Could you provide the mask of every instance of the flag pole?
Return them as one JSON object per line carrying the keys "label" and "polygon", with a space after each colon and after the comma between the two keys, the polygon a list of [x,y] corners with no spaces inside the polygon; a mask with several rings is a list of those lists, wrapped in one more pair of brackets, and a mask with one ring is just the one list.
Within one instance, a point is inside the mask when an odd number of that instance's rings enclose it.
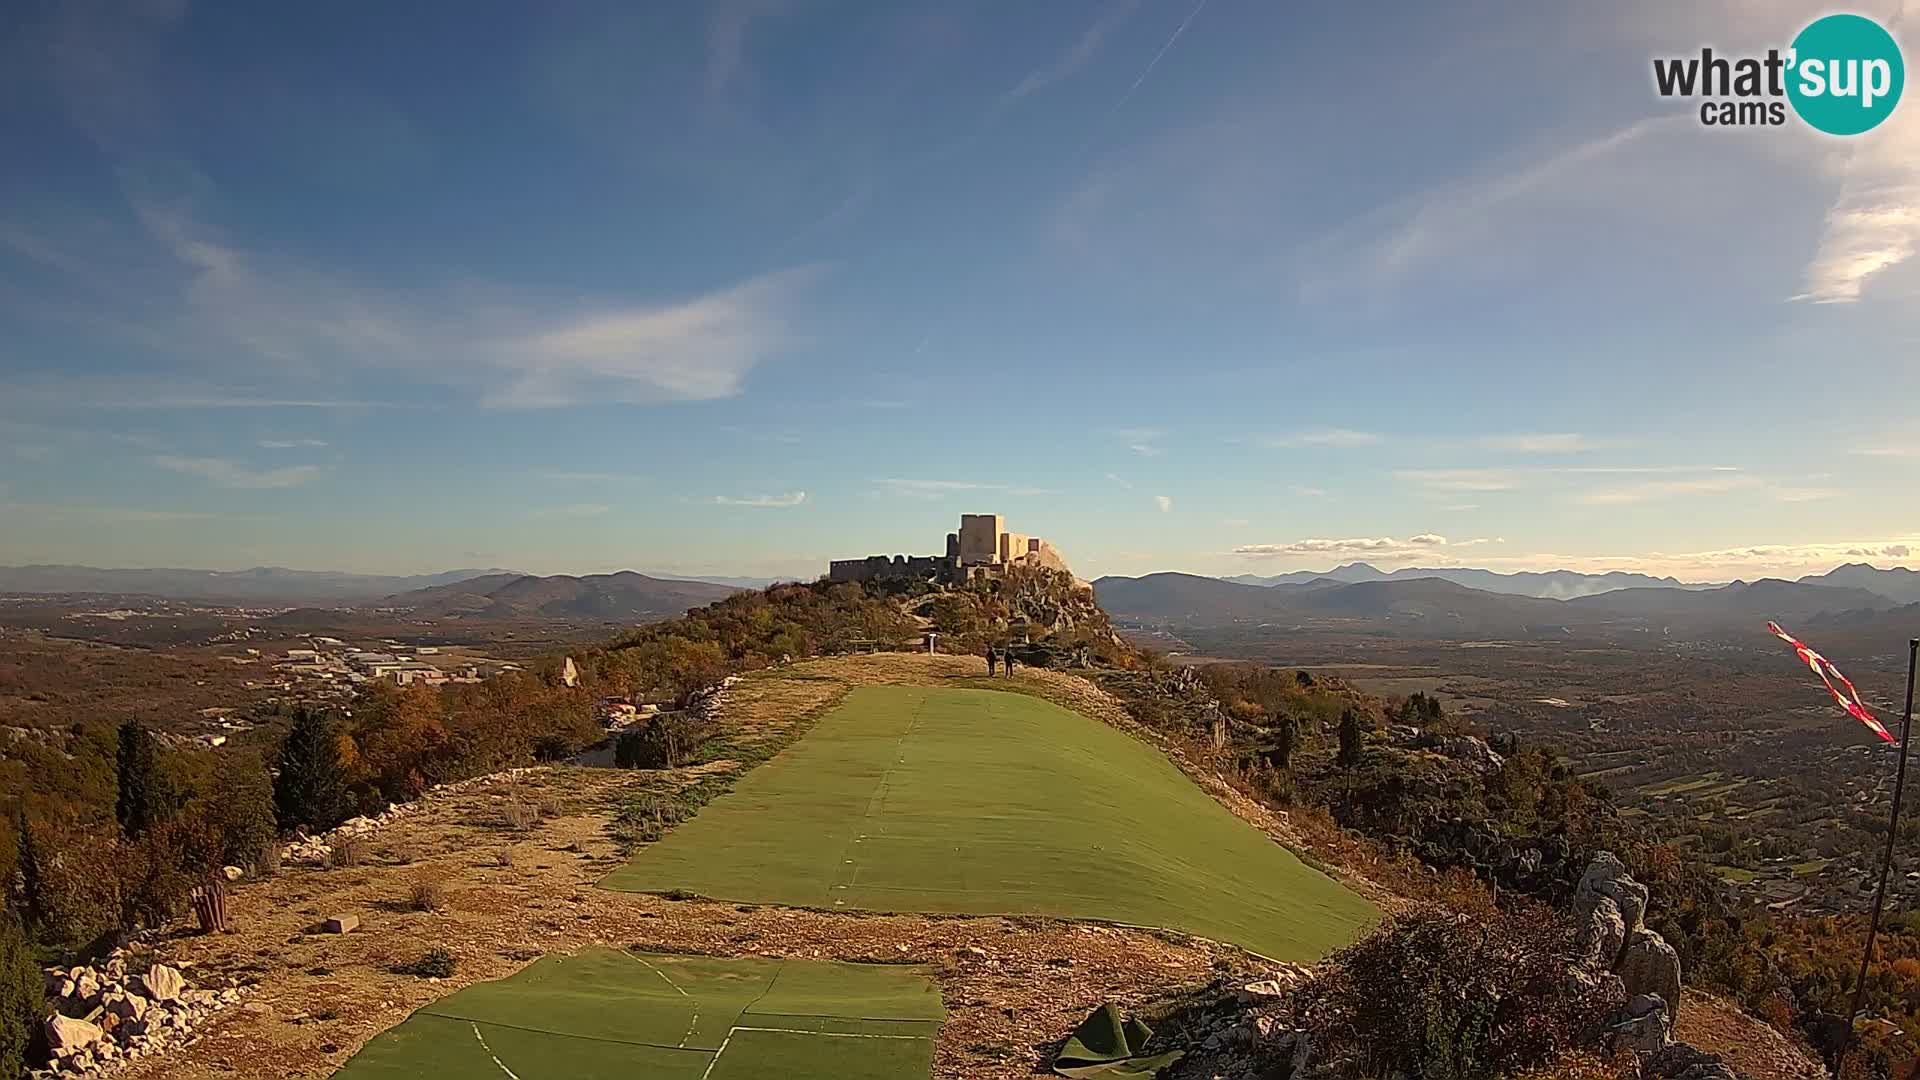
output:
{"label": "flag pole", "polygon": [[1883,864],[1871,911],[1869,927],[1848,1014],[1848,1028],[1851,1035],[1854,1022],[1860,1014],[1871,955],[1881,916],[1895,845],[1908,759],[1908,753],[1914,702],[1916,661],[1920,661],[1920,637],[1909,642],[1909,665],[1905,704],[1901,727],[1900,752]]}

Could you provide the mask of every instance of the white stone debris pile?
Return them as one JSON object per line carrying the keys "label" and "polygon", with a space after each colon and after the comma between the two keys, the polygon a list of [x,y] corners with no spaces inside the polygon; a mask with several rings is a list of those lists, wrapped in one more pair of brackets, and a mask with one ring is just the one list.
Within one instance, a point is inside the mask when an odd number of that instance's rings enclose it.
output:
{"label": "white stone debris pile", "polygon": [[515,768],[433,787],[412,802],[390,804],[386,809],[373,816],[356,816],[316,838],[297,833],[283,851],[283,859],[297,864],[324,865],[331,857],[335,846],[344,839],[363,839],[405,817],[415,813],[423,806],[438,798],[521,778],[532,773],[550,771],[544,765]]}
{"label": "white stone debris pile", "polygon": [[193,1030],[219,1012],[240,1002],[247,991],[240,986],[193,988],[179,969],[159,962],[138,973],[129,969],[127,950],[122,949],[95,966],[44,969],[48,999],[54,1011],[42,1024],[52,1059],[47,1067],[28,1074],[38,1080],[105,1076],[130,1063],[190,1043]]}

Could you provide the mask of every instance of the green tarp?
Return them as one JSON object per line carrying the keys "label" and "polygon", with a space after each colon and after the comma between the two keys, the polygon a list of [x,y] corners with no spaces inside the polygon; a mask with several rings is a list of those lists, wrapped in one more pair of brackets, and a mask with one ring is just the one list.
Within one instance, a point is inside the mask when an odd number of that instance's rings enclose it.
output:
{"label": "green tarp", "polygon": [[1151,1056],[1144,1055],[1144,1048],[1152,1033],[1148,1026],[1136,1019],[1123,1019],[1118,1009],[1111,1003],[1104,1005],[1079,1026],[1055,1057],[1053,1070],[1056,1074],[1078,1080],[1150,1080],[1184,1056],[1184,1051],[1174,1050]]}

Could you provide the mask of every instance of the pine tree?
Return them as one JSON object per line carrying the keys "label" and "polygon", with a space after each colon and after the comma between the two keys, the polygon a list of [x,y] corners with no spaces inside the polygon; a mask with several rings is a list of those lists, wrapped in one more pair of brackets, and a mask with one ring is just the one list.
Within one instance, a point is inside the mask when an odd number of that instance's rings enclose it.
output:
{"label": "pine tree", "polygon": [[10,916],[0,916],[0,1076],[13,1077],[27,1075],[24,1068],[29,1047],[44,1010],[44,984],[40,968],[20,924]]}
{"label": "pine tree", "polygon": [[170,816],[175,808],[172,790],[158,764],[156,743],[151,733],[136,721],[126,721],[119,729],[117,760],[118,794],[116,804],[116,814],[123,833],[130,838],[137,837]]}
{"label": "pine tree", "polygon": [[1298,742],[1298,724],[1294,717],[1284,714],[1278,717],[1274,729],[1276,738],[1275,745],[1268,755],[1269,762],[1277,769],[1289,770],[1291,766],[1291,758]]}
{"label": "pine tree", "polygon": [[333,725],[326,712],[304,707],[297,712],[280,752],[279,771],[274,783],[274,804],[278,825],[283,832],[302,827],[314,832],[331,828],[346,816],[349,805],[348,779]]}
{"label": "pine tree", "polygon": [[[19,810],[16,826],[17,843],[16,870],[20,882],[19,913],[27,931],[32,932],[44,926],[48,916],[46,892],[45,868],[37,837],[29,822],[24,804]],[[0,1076],[7,1075],[0,1070]]]}
{"label": "pine tree", "polygon": [[1342,768],[1355,768],[1361,761],[1364,733],[1359,715],[1354,709],[1346,709],[1342,714],[1338,734],[1339,742],[1338,763]]}

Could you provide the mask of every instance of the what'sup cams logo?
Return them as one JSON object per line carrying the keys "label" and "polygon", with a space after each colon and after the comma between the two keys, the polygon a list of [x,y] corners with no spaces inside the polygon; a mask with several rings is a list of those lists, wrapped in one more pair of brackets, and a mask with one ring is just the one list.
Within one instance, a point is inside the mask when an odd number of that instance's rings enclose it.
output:
{"label": "what'sup cams logo", "polygon": [[1706,47],[1696,56],[1653,60],[1655,87],[1663,98],[1700,98],[1699,121],[1706,126],[1778,126],[1787,123],[1787,105],[1808,125],[1829,135],[1857,135],[1873,129],[1888,117],[1898,103],[1904,86],[1904,62],[1893,36],[1872,20],[1855,14],[1834,14],[1818,19],[1801,30],[1787,50],[1769,49],[1764,57],[1725,57]]}

